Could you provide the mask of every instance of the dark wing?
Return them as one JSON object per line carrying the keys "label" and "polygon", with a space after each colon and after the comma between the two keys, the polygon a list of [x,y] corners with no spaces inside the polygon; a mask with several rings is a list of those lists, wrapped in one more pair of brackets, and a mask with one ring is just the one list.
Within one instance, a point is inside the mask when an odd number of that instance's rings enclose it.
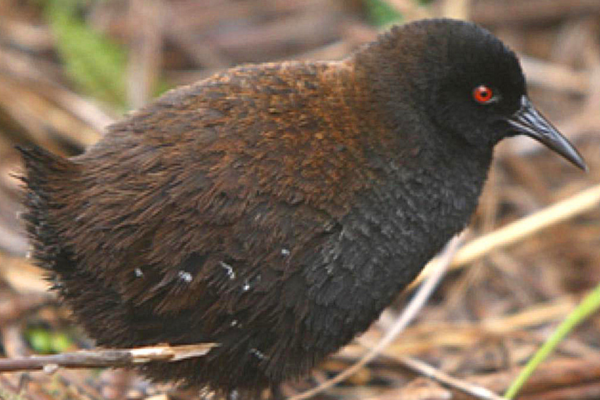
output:
{"label": "dark wing", "polygon": [[[299,374],[366,328],[394,292],[374,293],[364,286],[371,282],[359,274],[377,276],[376,266],[391,261],[393,242],[361,241],[356,238],[381,230],[382,218],[352,213],[360,193],[377,183],[379,165],[369,164],[366,153],[386,144],[386,137],[366,128],[353,102],[361,99],[352,79],[337,80],[341,64],[281,64],[237,69],[192,86],[171,92],[147,108],[112,126],[103,140],[81,156],[68,161],[68,174],[53,175],[44,192],[43,218],[29,226],[34,237],[41,223],[52,228],[53,242],[41,246],[47,255],[44,265],[55,272],[62,293],[93,337],[106,346],[134,346],[164,342],[175,343],[220,342],[205,358],[149,368],[148,374],[162,379],[186,377],[191,382],[229,390],[239,386],[262,387]],[[385,286],[398,287],[403,284],[380,274]],[[338,92],[352,89],[353,94],[345,96]]]}

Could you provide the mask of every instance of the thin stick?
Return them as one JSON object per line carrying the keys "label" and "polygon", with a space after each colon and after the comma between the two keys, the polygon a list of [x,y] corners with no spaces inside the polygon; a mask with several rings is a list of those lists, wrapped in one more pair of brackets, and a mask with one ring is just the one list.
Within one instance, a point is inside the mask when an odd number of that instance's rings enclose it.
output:
{"label": "thin stick", "polygon": [[65,353],[55,355],[35,356],[23,358],[10,358],[0,359],[0,372],[7,372],[41,370],[52,372],[61,367],[66,368],[82,368],[121,367],[137,365],[153,361],[161,361],[172,362],[184,359],[204,356],[211,349],[218,345],[214,343],[203,343],[199,344],[176,346],[170,346],[166,345],[127,349],[94,350]]}
{"label": "thin stick", "polygon": [[341,382],[351,376],[379,355],[384,348],[391,344],[404,329],[415,317],[431,295],[447,269],[459,245],[463,241],[462,237],[457,237],[449,243],[443,253],[436,259],[437,261],[429,276],[406,307],[398,319],[382,339],[368,352],[359,360],[354,364],[333,378],[324,382],[312,389],[291,397],[287,400],[302,400],[307,399]]}
{"label": "thin stick", "polygon": [[453,377],[419,360],[409,357],[404,356],[399,357],[391,354],[386,354],[386,356],[393,358],[405,367],[433,380],[434,380],[445,386],[455,389],[479,399],[488,400],[503,400],[502,397],[483,387]]}

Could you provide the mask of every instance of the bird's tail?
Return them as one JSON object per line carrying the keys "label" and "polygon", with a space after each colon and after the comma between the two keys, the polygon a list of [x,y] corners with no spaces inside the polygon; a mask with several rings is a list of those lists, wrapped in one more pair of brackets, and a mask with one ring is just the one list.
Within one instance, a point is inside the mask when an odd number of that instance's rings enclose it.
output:
{"label": "bird's tail", "polygon": [[131,308],[109,282],[104,281],[82,265],[73,243],[75,239],[73,231],[78,223],[76,208],[81,199],[81,183],[82,173],[81,164],[50,153],[36,146],[18,148],[23,157],[25,170],[22,179],[25,187],[23,201],[27,209],[22,217],[32,246],[32,257],[37,265],[45,269],[54,289],[69,306],[88,333],[97,340],[99,344],[112,347],[129,346],[133,343],[140,343],[137,330],[131,328]]}
{"label": "bird's tail", "polygon": [[61,230],[59,214],[69,196],[69,184],[77,170],[76,164],[62,157],[53,154],[37,146],[30,146],[24,147],[18,146],[17,149],[22,153],[25,169],[25,175],[21,178],[25,185],[24,202],[26,210],[22,217],[32,246],[32,255],[36,263],[41,267],[55,273],[71,269],[71,259],[61,237]]}

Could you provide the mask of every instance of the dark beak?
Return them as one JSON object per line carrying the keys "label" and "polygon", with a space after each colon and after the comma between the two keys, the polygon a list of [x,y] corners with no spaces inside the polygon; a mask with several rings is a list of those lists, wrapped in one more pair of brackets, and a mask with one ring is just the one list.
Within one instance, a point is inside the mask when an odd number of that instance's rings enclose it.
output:
{"label": "dark beak", "polygon": [[521,107],[513,116],[508,119],[508,123],[514,128],[518,134],[523,134],[532,137],[545,145],[581,169],[587,172],[587,167],[583,158],[577,150],[549,121],[534,108],[527,96],[523,96],[521,102]]}

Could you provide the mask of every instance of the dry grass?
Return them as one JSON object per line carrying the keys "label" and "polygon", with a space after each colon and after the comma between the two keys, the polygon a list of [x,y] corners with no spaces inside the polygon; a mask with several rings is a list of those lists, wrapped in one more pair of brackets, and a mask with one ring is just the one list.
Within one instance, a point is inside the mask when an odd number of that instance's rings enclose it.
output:
{"label": "dry grass", "polygon": [[[467,242],[453,262],[456,266],[417,318],[378,358],[336,388],[318,395],[322,398],[459,399],[471,397],[410,371],[412,358],[432,364],[435,380],[446,375],[502,393],[523,364],[558,323],[600,279],[600,34],[600,3],[596,0],[450,0],[434,2],[429,8],[416,7],[410,0],[388,1],[409,19],[446,15],[469,18],[493,30],[522,55],[533,100],[581,150],[591,171],[585,175],[531,141],[516,139],[502,144]],[[188,83],[238,63],[288,59],[337,59],[376,35],[377,30],[368,24],[362,1],[322,0],[202,1],[182,0],[121,0],[95,3],[83,10],[89,24],[128,48],[127,88],[129,104],[137,107],[150,99],[159,80],[176,85]],[[57,55],[55,43],[36,1],[2,0],[0,10],[0,354],[11,357],[27,355],[33,351],[24,338],[26,327],[40,324],[52,332],[68,329],[68,313],[45,293],[46,283],[25,257],[27,244],[17,221],[18,183],[12,175],[20,166],[13,144],[35,142],[55,152],[74,154],[100,138],[103,127],[119,116],[113,107],[87,98],[67,75]],[[41,372],[0,374],[0,399],[133,399],[192,398],[195,394],[150,384],[131,374],[63,369],[50,375]],[[591,399],[600,398],[600,317],[594,317],[569,338],[524,389],[523,399]],[[405,295],[360,339],[323,364],[305,381],[284,386],[285,395],[296,394],[347,368],[365,353],[364,343],[373,344],[385,335],[405,301]],[[71,350],[90,344],[81,338]]]}

